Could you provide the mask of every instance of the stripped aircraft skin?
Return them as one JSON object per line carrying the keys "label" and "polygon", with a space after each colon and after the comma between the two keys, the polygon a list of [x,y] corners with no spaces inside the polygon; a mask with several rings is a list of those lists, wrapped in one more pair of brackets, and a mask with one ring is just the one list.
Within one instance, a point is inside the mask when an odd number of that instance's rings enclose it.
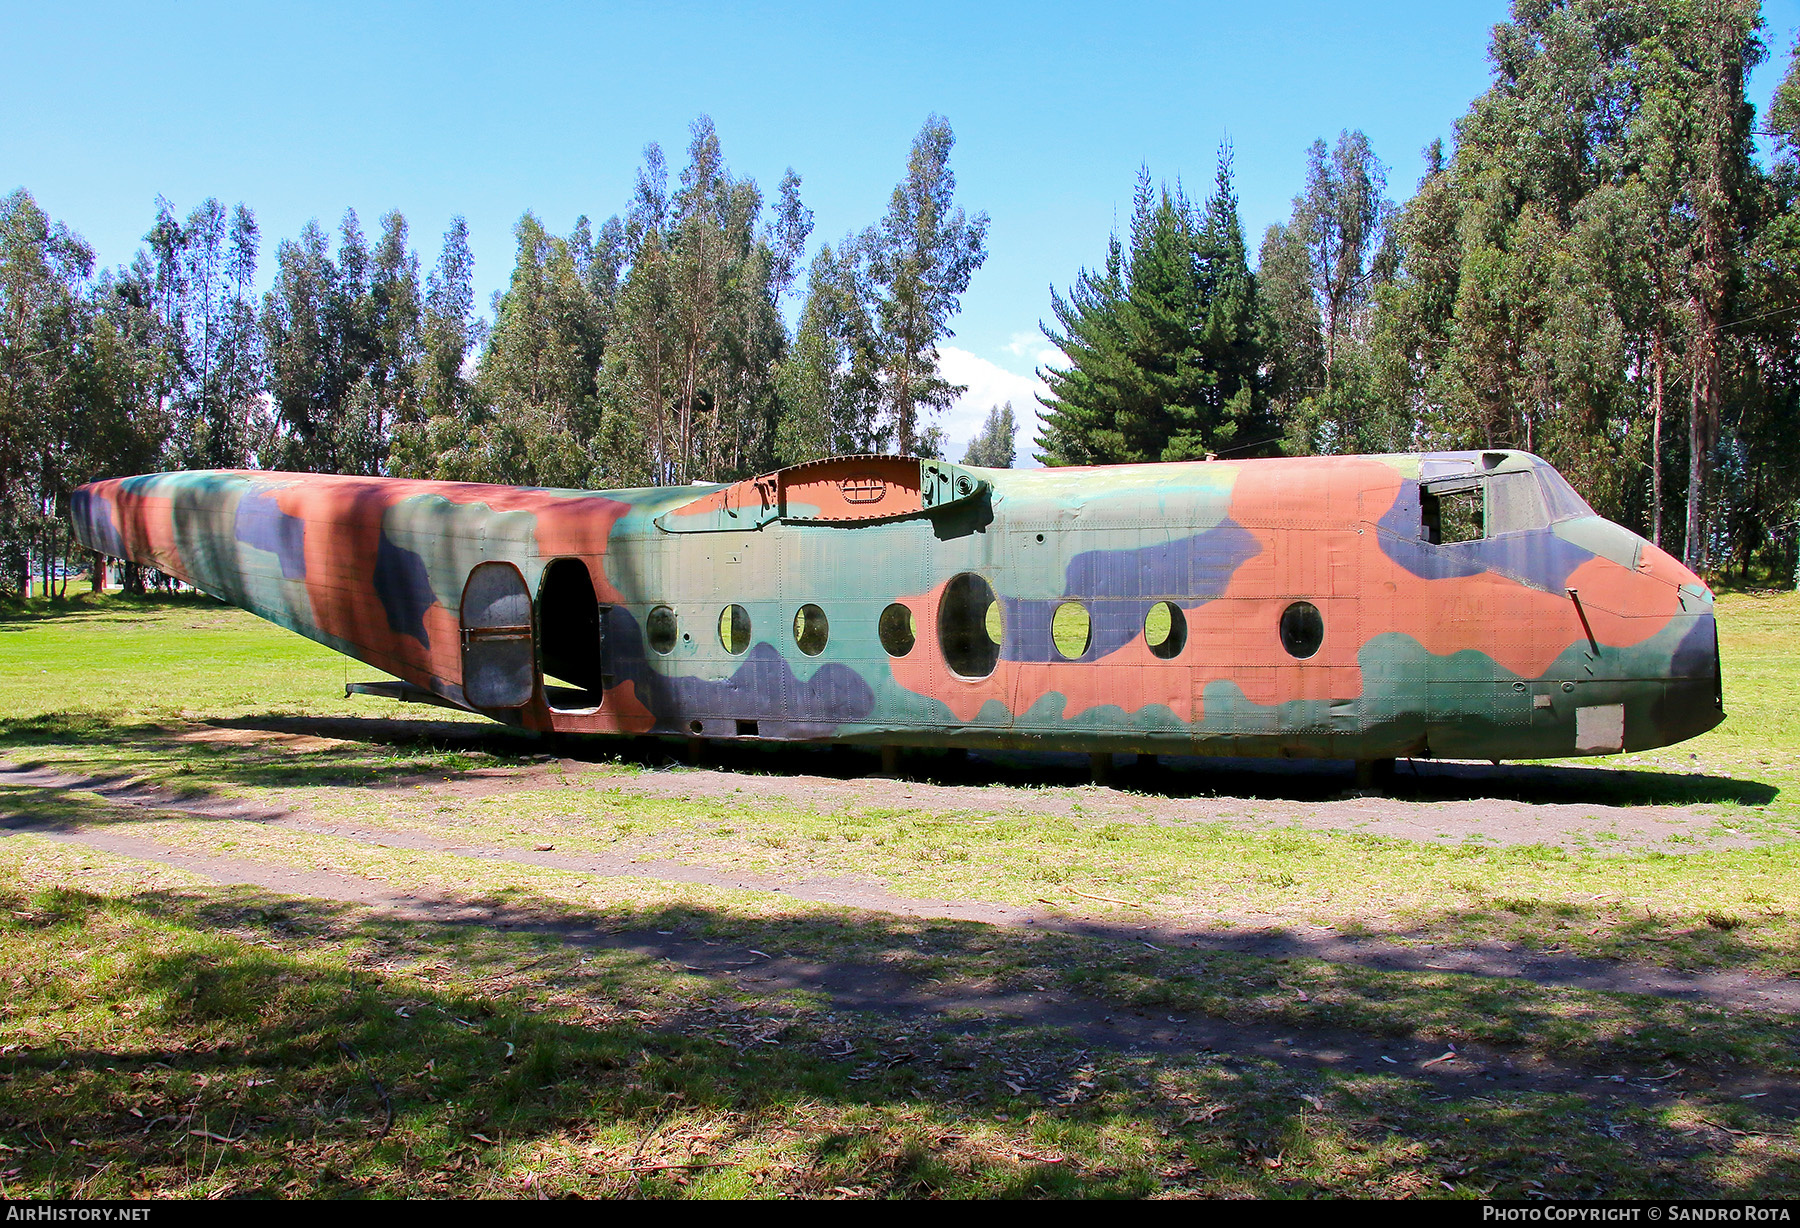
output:
{"label": "stripped aircraft skin", "polygon": [[157,569],[401,679],[354,689],[457,706],[538,731],[868,744],[1382,760],[1404,757],[1520,759],[1645,750],[1696,736],[1723,720],[1713,594],[1681,562],[1595,514],[1543,460],[1518,451],[1496,451],[999,471],[897,457],[835,457],[726,485],[587,492],[366,477],[239,471],[167,473],[96,482],[77,491],[72,516],[84,546]]}

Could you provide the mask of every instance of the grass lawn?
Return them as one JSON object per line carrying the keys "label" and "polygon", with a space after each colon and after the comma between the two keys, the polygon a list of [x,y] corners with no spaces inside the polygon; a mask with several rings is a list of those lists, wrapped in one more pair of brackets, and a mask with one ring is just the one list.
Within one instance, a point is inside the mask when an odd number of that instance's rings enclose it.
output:
{"label": "grass lawn", "polygon": [[[1404,781],[1368,813],[1596,812],[1571,839],[1408,838],[1339,824],[1335,784],[1235,772],[1221,798],[1193,771],[1083,787],[1058,768],[917,762],[945,785],[856,781],[857,763],[797,754],[732,758],[730,773],[669,768],[661,747],[547,744],[467,715],[342,696],[368,669],[211,600],[103,598],[0,608],[0,760],[37,771],[0,777],[0,930],[0,1191],[6,1195],[973,1196],[1066,1195],[1791,1196],[1800,1191],[1800,1059],[1793,1016],[1751,1001],[1631,993],[1631,975],[1800,977],[1800,781],[1800,598],[1729,593],[1720,604],[1728,721],[1695,742],[1618,762]],[[1430,967],[1448,949],[1624,968],[1607,987]],[[1359,940],[1420,959],[1358,960],[1213,942],[1238,935]],[[932,918],[883,899],[1005,907],[1033,926]],[[380,901],[466,902],[507,924],[450,919]],[[1655,840],[1615,836],[1646,813],[1663,824]],[[864,907],[827,902],[838,882]],[[1142,1044],[1106,1039],[1124,1021]]]}

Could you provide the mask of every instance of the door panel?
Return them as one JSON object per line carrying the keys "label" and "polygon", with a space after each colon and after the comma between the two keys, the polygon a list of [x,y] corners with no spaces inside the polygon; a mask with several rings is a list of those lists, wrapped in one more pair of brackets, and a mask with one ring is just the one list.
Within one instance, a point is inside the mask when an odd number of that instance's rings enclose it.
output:
{"label": "door panel", "polygon": [[464,697],[475,708],[517,708],[530,702],[535,691],[536,669],[530,593],[518,569],[509,563],[487,562],[472,569],[461,600],[462,667]]}

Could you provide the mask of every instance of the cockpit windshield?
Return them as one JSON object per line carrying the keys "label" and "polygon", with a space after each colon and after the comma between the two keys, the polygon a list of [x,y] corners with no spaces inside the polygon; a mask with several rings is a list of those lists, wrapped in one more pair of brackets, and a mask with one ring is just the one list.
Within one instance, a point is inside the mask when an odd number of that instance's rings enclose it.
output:
{"label": "cockpit windshield", "polygon": [[1529,471],[1491,474],[1487,479],[1489,536],[1546,528],[1550,522],[1541,488]]}
{"label": "cockpit windshield", "polygon": [[1590,517],[1595,515],[1594,511],[1559,473],[1546,463],[1534,466],[1548,506],[1549,517],[1552,522],[1576,517]]}

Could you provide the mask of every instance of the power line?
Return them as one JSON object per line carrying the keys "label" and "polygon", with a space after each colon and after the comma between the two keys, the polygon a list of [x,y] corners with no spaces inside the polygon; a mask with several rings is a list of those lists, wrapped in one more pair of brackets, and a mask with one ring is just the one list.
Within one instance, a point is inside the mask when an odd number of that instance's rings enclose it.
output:
{"label": "power line", "polygon": [[1720,329],[1732,327],[1788,312],[1800,311],[1800,304],[1771,309],[1768,311],[1726,322],[1720,325]]}

